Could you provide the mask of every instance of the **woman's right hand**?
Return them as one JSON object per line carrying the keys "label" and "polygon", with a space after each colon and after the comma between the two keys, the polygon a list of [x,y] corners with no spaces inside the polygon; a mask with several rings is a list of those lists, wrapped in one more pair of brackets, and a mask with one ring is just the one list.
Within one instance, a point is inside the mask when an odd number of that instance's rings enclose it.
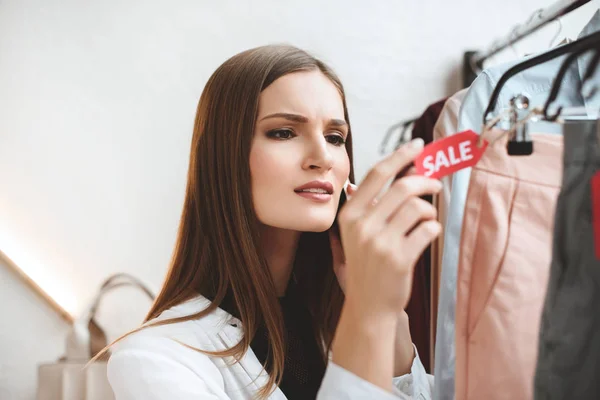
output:
{"label": "woman's right hand", "polygon": [[398,330],[408,328],[400,325],[398,317],[410,299],[414,266],[422,252],[441,231],[441,225],[435,220],[437,212],[433,206],[418,197],[439,192],[443,185],[437,180],[411,174],[396,180],[382,196],[378,198],[386,183],[409,165],[423,149],[423,140],[417,139],[399,149],[374,167],[338,213],[338,222],[345,261],[343,278],[345,301],[332,344],[333,362],[353,374],[386,390],[391,391],[397,354]]}
{"label": "woman's right hand", "polygon": [[387,182],[408,166],[422,150],[423,140],[417,139],[404,146],[376,165],[348,200],[338,214],[338,222],[345,261],[343,278],[345,299],[332,346],[333,362],[353,374],[387,391],[392,391],[392,383],[397,355],[396,350],[398,330],[408,328],[400,325],[398,317],[407,304],[410,298],[414,265],[424,250],[441,231],[441,226],[436,220],[436,211],[430,204],[418,197],[439,192],[443,186],[439,181],[410,173],[394,182],[382,197],[377,198]]}
{"label": "woman's right hand", "polygon": [[437,221],[437,210],[428,202],[418,197],[437,193],[443,188],[440,181],[422,176],[412,175],[397,179],[379,199],[378,196],[387,182],[410,164],[422,152],[423,142],[420,138],[408,143],[380,162],[371,170],[340,211],[338,221],[346,263],[346,302],[353,302],[354,307],[364,308],[364,312],[370,315],[391,314],[396,315],[405,308],[410,298],[414,265],[424,250],[441,232],[441,226]]}

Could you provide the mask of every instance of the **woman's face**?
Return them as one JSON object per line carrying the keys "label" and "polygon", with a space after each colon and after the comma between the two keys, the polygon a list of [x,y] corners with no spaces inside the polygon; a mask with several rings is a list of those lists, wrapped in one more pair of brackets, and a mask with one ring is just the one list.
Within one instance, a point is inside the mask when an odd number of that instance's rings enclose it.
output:
{"label": "woman's face", "polygon": [[271,227],[300,231],[322,232],[330,228],[335,218],[341,192],[350,170],[349,158],[344,144],[348,133],[341,96],[335,85],[319,71],[290,73],[276,80],[261,93],[256,127],[250,154],[250,167],[254,208],[260,222]]}

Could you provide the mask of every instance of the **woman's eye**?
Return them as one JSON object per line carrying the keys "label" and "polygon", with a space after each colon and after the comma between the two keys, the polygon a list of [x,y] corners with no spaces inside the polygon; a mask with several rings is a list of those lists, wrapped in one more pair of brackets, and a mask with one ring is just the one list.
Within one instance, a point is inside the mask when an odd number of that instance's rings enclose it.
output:
{"label": "woman's eye", "polygon": [[337,146],[342,146],[344,145],[346,141],[345,141],[344,137],[337,134],[332,134],[334,135],[329,135],[327,136],[327,140],[328,142]]}
{"label": "woman's eye", "polygon": [[295,136],[295,135],[292,130],[288,129],[274,129],[276,130],[269,131],[267,134],[268,137],[283,140],[290,139]]}

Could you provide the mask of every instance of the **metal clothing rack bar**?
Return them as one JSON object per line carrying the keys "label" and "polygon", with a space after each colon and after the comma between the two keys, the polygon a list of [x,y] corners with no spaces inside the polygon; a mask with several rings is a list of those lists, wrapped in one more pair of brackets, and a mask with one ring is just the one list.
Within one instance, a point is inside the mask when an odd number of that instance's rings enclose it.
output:
{"label": "metal clothing rack bar", "polygon": [[483,62],[487,59],[495,55],[524,38],[530,35],[549,23],[565,15],[591,1],[589,0],[560,0],[546,8],[537,10],[525,23],[516,27],[505,37],[496,41],[488,50],[475,52],[471,51],[465,53],[463,63],[463,83],[465,87],[469,86],[483,67]]}

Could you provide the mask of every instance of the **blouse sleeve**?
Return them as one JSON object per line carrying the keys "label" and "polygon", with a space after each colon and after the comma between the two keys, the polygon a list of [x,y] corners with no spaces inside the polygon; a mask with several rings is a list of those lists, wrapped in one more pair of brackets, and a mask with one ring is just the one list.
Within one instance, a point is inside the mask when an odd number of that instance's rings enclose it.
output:
{"label": "blouse sleeve", "polygon": [[408,399],[429,400],[433,398],[433,393],[434,381],[432,375],[427,374],[418,354],[416,347],[415,348],[415,357],[412,364],[410,374],[408,374],[393,378],[393,383],[396,394],[403,399]]}
{"label": "blouse sleeve", "polygon": [[351,400],[358,399],[381,400],[393,400],[404,399],[429,400],[432,398],[433,376],[427,374],[422,364],[415,347],[415,356],[411,369],[411,373],[401,376],[393,378],[394,393],[390,393],[379,387],[361,378],[331,361],[329,363],[320,389],[316,400]]}

